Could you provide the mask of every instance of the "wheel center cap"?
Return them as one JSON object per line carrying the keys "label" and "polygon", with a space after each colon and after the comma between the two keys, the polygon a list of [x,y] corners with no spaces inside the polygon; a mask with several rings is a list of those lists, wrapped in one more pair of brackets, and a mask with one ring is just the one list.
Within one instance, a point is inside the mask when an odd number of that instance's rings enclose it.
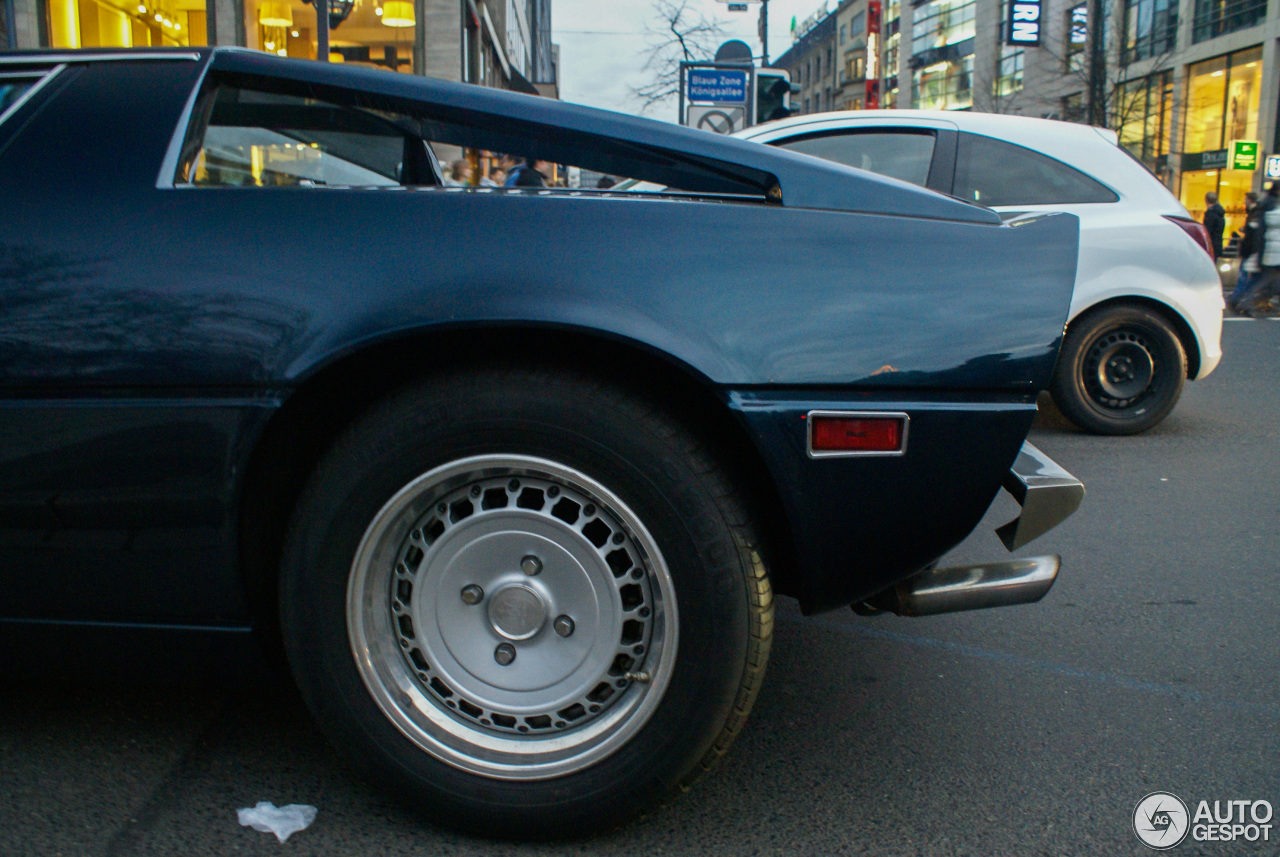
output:
{"label": "wheel center cap", "polygon": [[548,610],[541,596],[529,587],[518,585],[511,585],[494,594],[489,602],[488,612],[489,620],[494,630],[500,635],[511,640],[526,640],[535,635],[545,623],[548,615]]}

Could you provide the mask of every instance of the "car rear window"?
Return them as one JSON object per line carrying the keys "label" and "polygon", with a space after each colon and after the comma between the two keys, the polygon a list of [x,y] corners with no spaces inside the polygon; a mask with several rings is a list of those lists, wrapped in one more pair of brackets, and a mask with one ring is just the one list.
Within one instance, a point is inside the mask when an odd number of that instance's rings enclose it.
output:
{"label": "car rear window", "polygon": [[961,133],[958,144],[953,195],[965,200],[989,207],[1016,205],[1051,205],[1116,202],[1119,198],[1113,191],[1080,171],[1054,159],[1024,147],[981,135]]}
{"label": "car rear window", "polygon": [[862,131],[845,131],[794,138],[775,142],[774,145],[924,186],[928,178],[936,136],[928,130],[908,131],[897,129],[889,131],[867,129]]}

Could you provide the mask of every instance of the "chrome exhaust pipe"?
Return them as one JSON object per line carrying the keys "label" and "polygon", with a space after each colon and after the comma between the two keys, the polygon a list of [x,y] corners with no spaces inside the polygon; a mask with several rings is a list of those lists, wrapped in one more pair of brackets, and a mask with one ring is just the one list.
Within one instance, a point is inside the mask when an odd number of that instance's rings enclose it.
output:
{"label": "chrome exhaust pipe", "polygon": [[892,612],[906,616],[922,616],[995,607],[1033,603],[1041,599],[1053,585],[1060,567],[1060,558],[1055,555],[1013,559],[994,563],[927,570],[903,582],[892,590],[891,602],[886,607]]}

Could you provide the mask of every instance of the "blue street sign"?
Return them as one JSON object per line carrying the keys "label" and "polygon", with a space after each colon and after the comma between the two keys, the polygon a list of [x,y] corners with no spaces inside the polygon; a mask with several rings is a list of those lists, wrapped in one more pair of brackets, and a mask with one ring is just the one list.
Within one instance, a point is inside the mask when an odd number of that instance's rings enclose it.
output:
{"label": "blue street sign", "polygon": [[1276,155],[1267,157],[1265,171],[1267,179],[1280,179],[1280,156]]}
{"label": "blue street sign", "polygon": [[687,97],[690,101],[739,104],[745,104],[748,97],[748,72],[744,70],[700,69],[689,69],[688,74]]}

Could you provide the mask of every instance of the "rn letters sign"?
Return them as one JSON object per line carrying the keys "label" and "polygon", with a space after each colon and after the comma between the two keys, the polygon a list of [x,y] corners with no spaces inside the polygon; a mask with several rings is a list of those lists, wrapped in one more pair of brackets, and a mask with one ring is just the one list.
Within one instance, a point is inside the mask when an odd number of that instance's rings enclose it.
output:
{"label": "rn letters sign", "polygon": [[1007,44],[1014,46],[1039,46],[1041,42],[1041,0],[1011,0],[1009,7],[1009,17],[1007,23]]}
{"label": "rn letters sign", "polygon": [[687,97],[692,102],[709,102],[719,104],[744,104],[747,100],[748,89],[747,84],[748,74],[747,70],[692,69],[688,70]]}

